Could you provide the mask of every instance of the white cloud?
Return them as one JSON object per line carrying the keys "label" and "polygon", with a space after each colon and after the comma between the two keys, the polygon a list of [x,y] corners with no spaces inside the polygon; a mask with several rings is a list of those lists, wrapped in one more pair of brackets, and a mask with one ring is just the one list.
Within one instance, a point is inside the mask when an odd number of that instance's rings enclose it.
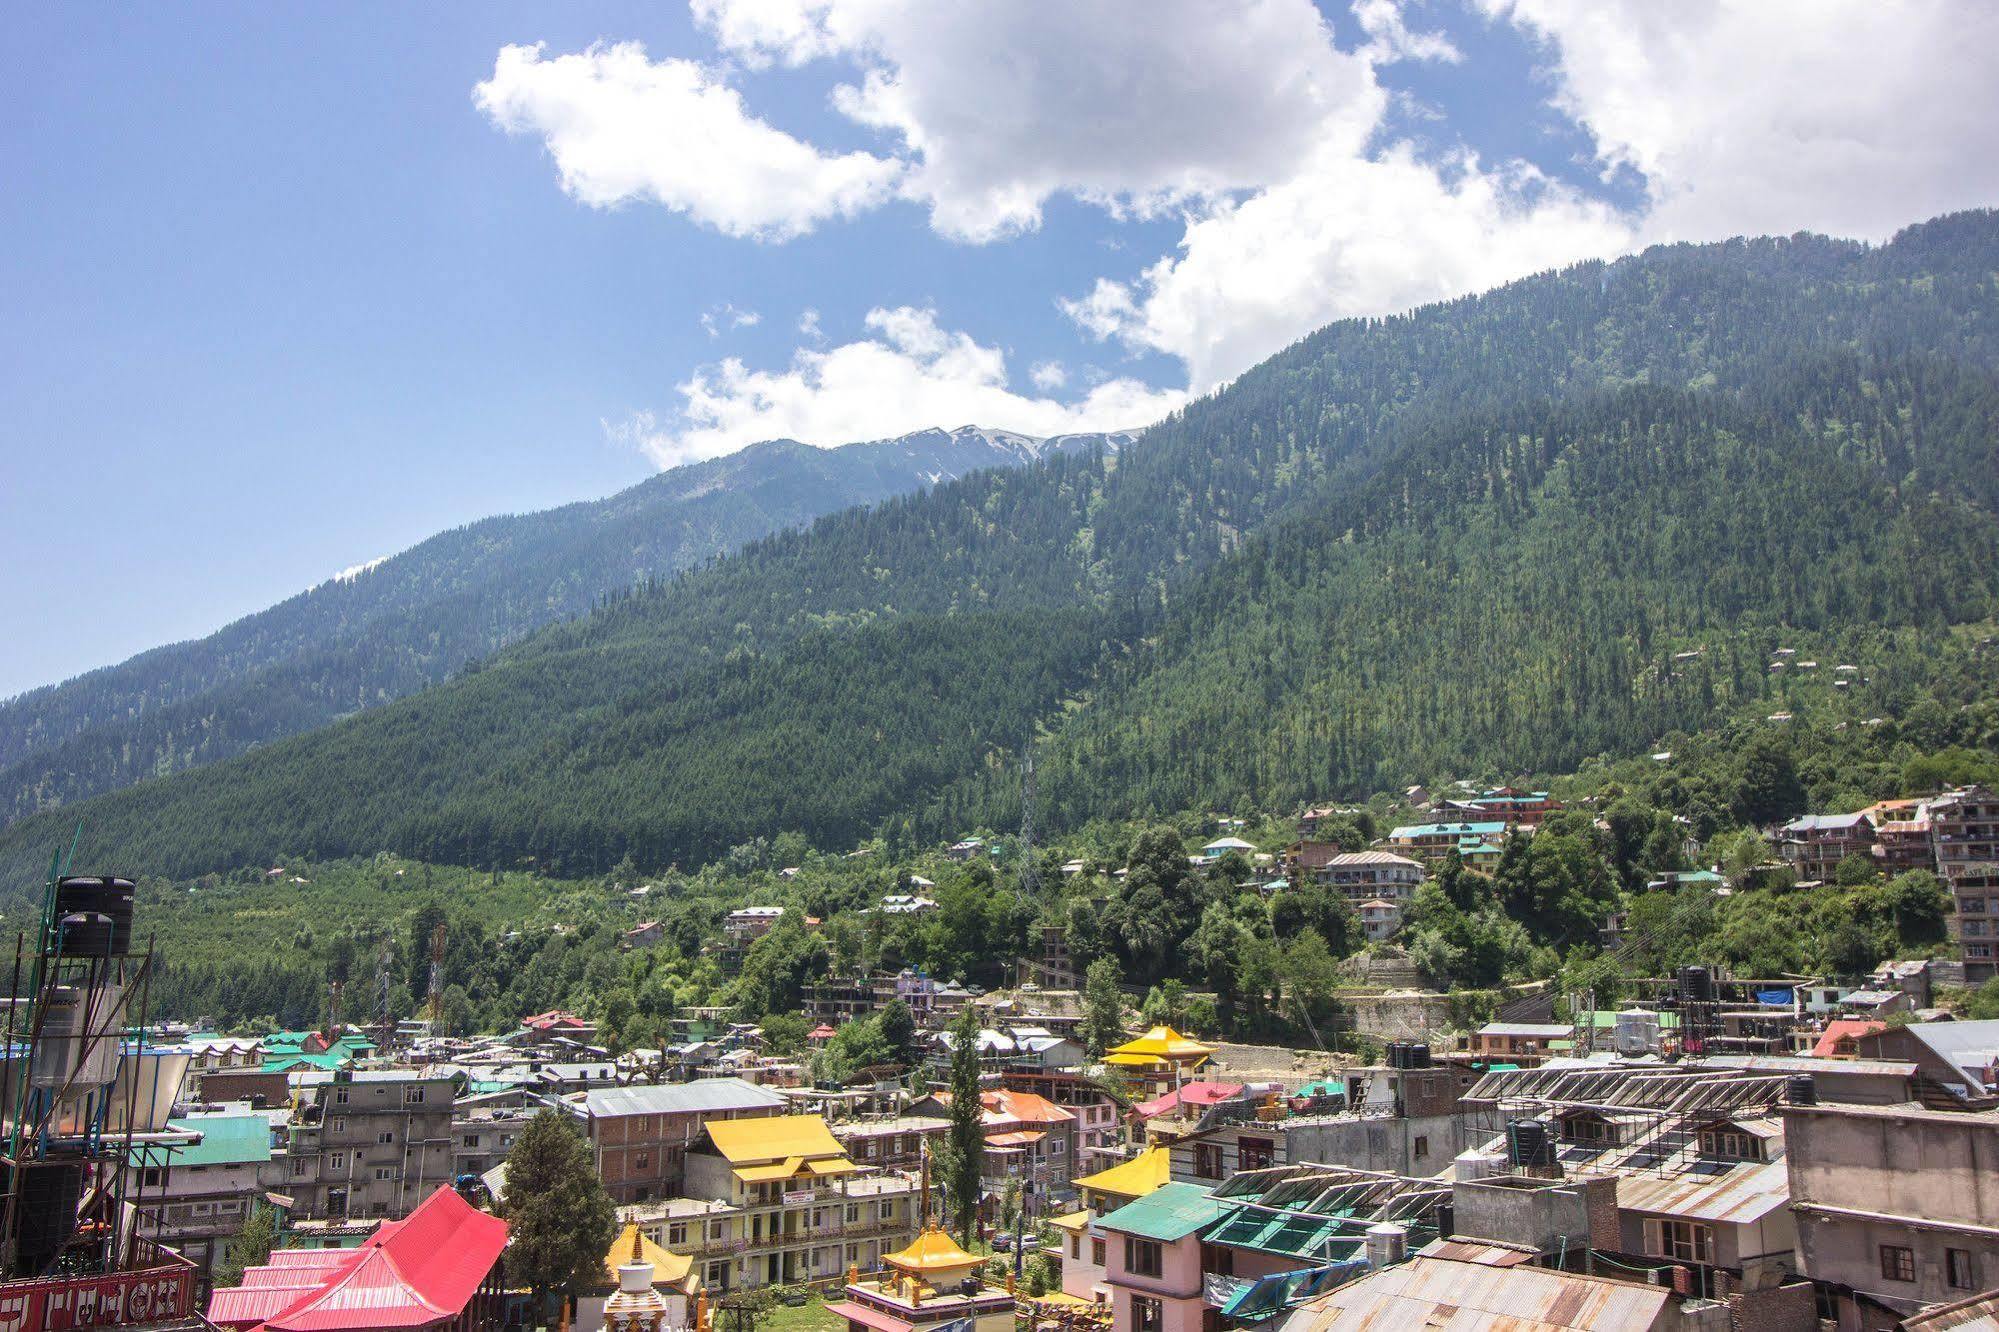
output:
{"label": "white cloud", "polygon": [[1036,435],[1144,427],[1183,405],[1186,395],[1175,390],[1156,390],[1129,378],[1106,379],[1074,403],[1012,391],[1003,353],[963,333],[941,327],[932,309],[876,308],[866,315],[868,336],[824,350],[799,349],[783,370],[753,370],[734,357],[699,369],[678,389],[683,405],[669,424],[646,412],[606,429],[616,439],[639,446],[662,468],[732,452],[750,443],[773,438],[791,438],[822,446],[889,437],[938,425],[972,424]]}
{"label": "white cloud", "polygon": [[1999,105],[1999,5],[1941,0],[1688,0],[1481,0],[1490,12],[1508,18],[1545,42],[1553,63],[1557,106],[1592,135],[1607,168],[1628,167],[1644,175],[1649,193],[1648,236],[1694,239],[1812,229],[1878,239],[1906,224],[1944,211],[1999,202],[1999,156],[1992,143]]}
{"label": "white cloud", "polygon": [[540,135],[554,160],[565,191],[595,208],[648,199],[729,235],[774,240],[796,237],[827,218],[850,216],[890,198],[901,164],[860,152],[829,155],[749,114],[737,92],[715,71],[685,59],[650,60],[639,42],[622,42],[546,59],[542,46],[507,46],[499,52],[492,78],[474,88],[475,103],[508,133]]}
{"label": "white cloud", "polygon": [[1457,64],[1463,59],[1462,52],[1441,32],[1413,32],[1405,24],[1401,0],[1354,0],[1352,11],[1370,40],[1370,54],[1384,63],[1395,60],[1432,60]]}
{"label": "white cloud", "polygon": [[753,327],[761,322],[761,316],[757,311],[739,309],[731,303],[724,303],[703,312],[699,322],[711,340],[720,337],[723,332],[746,327]]}
{"label": "white cloud", "polygon": [[1398,311],[1588,256],[1620,252],[1634,243],[1629,223],[1608,206],[1583,199],[1518,163],[1489,170],[1468,157],[1453,164],[1448,177],[1401,146],[1371,159],[1334,150],[1313,155],[1294,178],[1188,225],[1179,254],[1158,260],[1135,285],[1100,280],[1091,292],[1062,306],[1087,332],[1177,356],[1187,365],[1193,389],[1203,392],[1332,319]]}
{"label": "white cloud", "polygon": [[1045,5],[947,5],[928,0],[695,0],[694,12],[723,48],[748,61],[794,63],[835,55],[860,68],[860,80],[837,88],[834,105],[851,119],[896,136],[909,163],[900,192],[930,209],[934,229],[958,240],[987,241],[1038,226],[1044,204],[1058,193],[1089,200],[1115,212],[1145,214],[1283,180],[1299,157],[1333,137],[1358,153],[1386,103],[1365,56],[1340,51],[1311,0],[1255,0],[1223,6],[1208,0],[1071,0]]}
{"label": "white cloud", "polygon": [[825,339],[820,322],[820,312],[815,308],[807,307],[800,314],[796,327],[800,335],[814,342],[820,342]]}
{"label": "white cloud", "polygon": [[1030,369],[1030,380],[1034,386],[1045,391],[1057,390],[1065,386],[1067,379],[1067,372],[1059,361],[1049,360],[1036,363]]}

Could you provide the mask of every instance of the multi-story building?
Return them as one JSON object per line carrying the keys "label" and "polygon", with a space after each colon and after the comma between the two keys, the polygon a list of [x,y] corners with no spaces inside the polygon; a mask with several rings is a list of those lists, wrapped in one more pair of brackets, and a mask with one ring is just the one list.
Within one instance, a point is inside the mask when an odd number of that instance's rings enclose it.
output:
{"label": "multi-story building", "polygon": [[835,1137],[858,1166],[897,1170],[915,1170],[920,1168],[927,1148],[932,1154],[948,1134],[949,1120],[921,1115],[898,1115],[873,1118],[841,1120],[830,1125]]}
{"label": "multi-story building", "polygon": [[1912,869],[1933,869],[1935,863],[1927,801],[1920,799],[1878,801],[1861,812],[1873,827],[1874,839],[1871,854],[1883,873],[1890,876]]}
{"label": "multi-story building", "polygon": [[[714,1121],[686,1157],[686,1189],[692,1199],[712,1200],[718,1207],[691,1212],[678,1223],[669,1209],[660,1243],[670,1250],[692,1254],[701,1265],[711,1289],[736,1289],[832,1279],[851,1266],[874,1268],[884,1254],[907,1244],[918,1228],[916,1183],[898,1172],[861,1173],[817,1114]],[[676,1247],[674,1225],[687,1225]]]}
{"label": "multi-story building", "polygon": [[730,912],[724,921],[724,934],[729,945],[734,948],[745,948],[775,927],[784,916],[784,908],[775,906],[750,906]]}
{"label": "multi-story building", "polygon": [[[1031,1217],[1050,1212],[1056,1204],[1073,1197],[1073,1176],[1076,1170],[1075,1115],[1041,1095],[1004,1088],[981,1092],[981,1122],[985,1145],[983,1160],[985,1189],[996,1198],[1012,1183],[1019,1185],[1024,1211]],[[912,1112],[948,1117],[952,1096],[938,1091],[914,1103]]]}
{"label": "multi-story building", "polygon": [[1955,1301],[1999,1285],[1999,1197],[1991,1185],[1999,1176],[1999,1114],[1935,1110],[1907,1104],[1884,1106],[1819,1105],[1786,1107],[1784,1116],[1791,1203],[1796,1222],[1800,1269],[1834,1297],[1839,1332],[1888,1326],[1931,1305]]}
{"label": "multi-story building", "polygon": [[538,1109],[524,1105],[468,1107],[461,1105],[455,1109],[452,1122],[454,1179],[485,1176],[504,1161],[513,1144]]}
{"label": "multi-story building", "polygon": [[1871,858],[1876,835],[1873,824],[1864,812],[1847,814],[1809,815],[1792,820],[1779,830],[1777,841],[1780,858],[1793,868],[1802,881],[1831,881],[1841,861],[1853,856]]}
{"label": "multi-story building", "polygon": [[1065,925],[1044,922],[1038,929],[1039,950],[1020,961],[1017,969],[1023,983],[1031,983],[1043,990],[1072,991],[1080,987],[1081,976],[1067,942]]}
{"label": "multi-story building", "polygon": [[452,1123],[455,1084],[450,1078],[431,1078],[409,1070],[357,1071],[342,1069],[327,1080],[303,1087],[288,1129],[282,1190],[293,1199],[292,1216],[305,1218],[348,1217],[403,1217],[453,1177],[454,1162]]}
{"label": "multi-story building", "polygon": [[1422,863],[1394,852],[1378,851],[1348,852],[1331,843],[1301,842],[1286,852],[1287,875],[1295,888],[1312,884],[1333,887],[1355,903],[1378,899],[1406,903],[1428,875]]}
{"label": "multi-story building", "polygon": [[737,1077],[719,1077],[687,1083],[599,1088],[565,1103],[577,1117],[591,1145],[599,1173],[614,1202],[628,1205],[673,1196],[683,1191],[685,1156],[706,1128],[723,1121],[777,1116],[789,1106],[781,1094]]}
{"label": "multi-story building", "polygon": [[216,1114],[197,1114],[169,1121],[172,1128],[200,1133],[200,1142],[189,1146],[148,1145],[134,1148],[128,1160],[126,1196],[136,1201],[142,1235],[172,1248],[208,1273],[229,1238],[240,1231],[265,1190],[282,1184],[284,1161],[273,1154],[274,1129],[269,1113],[236,1111]]}
{"label": "multi-story building", "polygon": [[1069,1113],[1073,1119],[1070,1169],[1072,1174],[1098,1169],[1123,1155],[1120,1106],[1103,1088],[1078,1069],[1040,1068],[1016,1065],[1002,1070],[1002,1085],[1009,1090],[1037,1094]]}
{"label": "multi-story building", "polygon": [[1431,864],[1441,861],[1454,850],[1467,865],[1483,867],[1497,862],[1503,851],[1503,842],[1509,828],[1507,822],[1486,820],[1473,822],[1447,822],[1400,826],[1392,830],[1385,840],[1387,846]]}
{"label": "multi-story building", "polygon": [[1526,791],[1506,785],[1488,790],[1475,797],[1441,801],[1438,807],[1444,812],[1476,817],[1499,818],[1509,826],[1536,827],[1550,814],[1558,811],[1563,807],[1545,791]]}
{"label": "multi-story building", "polygon": [[1999,974],[1999,793],[1975,784],[1930,800],[1928,807],[1937,871],[1954,899],[1953,931],[1962,948],[1966,983],[1975,986]]}

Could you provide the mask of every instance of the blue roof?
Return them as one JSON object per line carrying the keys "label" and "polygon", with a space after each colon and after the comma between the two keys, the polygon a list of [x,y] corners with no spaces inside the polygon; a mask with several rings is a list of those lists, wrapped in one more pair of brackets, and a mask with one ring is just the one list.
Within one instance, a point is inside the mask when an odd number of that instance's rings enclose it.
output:
{"label": "blue roof", "polygon": [[1224,1214],[1226,1207],[1211,1196],[1209,1189],[1186,1182],[1169,1182],[1150,1193],[1100,1218],[1098,1224],[1101,1228],[1164,1242],[1180,1240],[1215,1222]]}
{"label": "blue roof", "polygon": [[1437,823],[1397,827],[1390,833],[1390,840],[1439,835],[1479,836],[1505,833],[1508,826],[1504,821],[1453,823]]}

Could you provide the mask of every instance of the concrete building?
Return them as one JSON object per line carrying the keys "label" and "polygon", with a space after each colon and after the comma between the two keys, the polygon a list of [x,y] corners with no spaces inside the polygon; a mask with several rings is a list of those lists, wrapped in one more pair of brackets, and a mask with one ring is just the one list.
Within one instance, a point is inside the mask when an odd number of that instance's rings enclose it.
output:
{"label": "concrete building", "polygon": [[1929,801],[1928,809],[1937,870],[1954,899],[1953,932],[1962,946],[1966,982],[1975,986],[1999,974],[1999,793],[1974,784]]}
{"label": "concrete building", "polygon": [[1302,842],[1286,853],[1286,869],[1294,887],[1313,885],[1334,887],[1354,903],[1379,899],[1401,903],[1408,902],[1428,875],[1421,862],[1392,852],[1375,850],[1348,853],[1333,843]]}
{"label": "concrete building", "polygon": [[683,1191],[685,1154],[709,1125],[724,1121],[782,1115],[790,1103],[779,1093],[739,1078],[721,1077],[686,1083],[602,1088],[588,1091],[566,1103],[579,1120],[591,1145],[600,1176],[615,1203],[632,1204],[673,1196]]}
{"label": "concrete building", "polygon": [[127,1161],[127,1196],[135,1201],[140,1218],[140,1233],[179,1252],[205,1272],[210,1272],[226,1241],[240,1230],[267,1190],[283,1179],[283,1157],[273,1155],[275,1131],[269,1113],[237,1110],[225,1113],[188,1115],[168,1121],[171,1128],[201,1133],[200,1143],[186,1147],[136,1146]]}
{"label": "concrete building", "polygon": [[1856,1044],[1861,1059],[1907,1062],[1915,1065],[1914,1098],[1939,1109],[1987,1109],[1999,1104],[1999,1020],[1979,1021],[1911,1023],[1903,1026],[1890,1025],[1858,1037]]}
{"label": "concrete building", "polygon": [[356,1071],[343,1069],[299,1090],[299,1100],[288,1126],[282,1191],[292,1198],[294,1218],[401,1218],[454,1177],[452,1122],[455,1083],[449,1078],[431,1078],[410,1070]]}
{"label": "concrete building", "polygon": [[691,1199],[714,1201],[727,1211],[699,1215],[703,1233],[698,1242],[690,1232],[676,1248],[669,1218],[665,1248],[690,1254],[703,1263],[710,1288],[729,1289],[830,1280],[852,1266],[875,1267],[883,1253],[906,1245],[918,1228],[915,1185],[907,1176],[893,1173],[862,1175],[818,1114],[714,1120],[686,1157],[686,1187]]}
{"label": "concrete building", "polygon": [[1791,1205],[1796,1221],[1800,1270],[1835,1293],[1839,1332],[1860,1332],[1888,1325],[1886,1321],[1999,1286],[1999,1112],[1938,1111],[1919,1106],[1816,1106],[1788,1106],[1784,1112]]}

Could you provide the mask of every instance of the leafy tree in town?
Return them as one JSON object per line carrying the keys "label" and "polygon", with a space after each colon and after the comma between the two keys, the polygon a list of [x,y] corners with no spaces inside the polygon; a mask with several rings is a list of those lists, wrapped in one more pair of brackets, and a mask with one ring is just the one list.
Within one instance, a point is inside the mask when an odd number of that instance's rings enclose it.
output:
{"label": "leafy tree in town", "polygon": [[1791,818],[1804,810],[1806,797],[1789,743],[1779,735],[1765,734],[1753,739],[1744,755],[1742,776],[1735,800],[1736,811],[1745,822],[1754,825],[1765,825]]}
{"label": "leafy tree in town", "polygon": [[216,1265],[213,1280],[216,1287],[232,1287],[240,1285],[246,1268],[267,1263],[280,1238],[275,1208],[254,1204],[241,1229],[226,1244],[222,1258]]}
{"label": "leafy tree in town", "polygon": [[1123,1014],[1122,971],[1116,958],[1107,956],[1094,961],[1087,967],[1082,1001],[1083,1014],[1078,1026],[1078,1033],[1091,1057],[1101,1057],[1108,1048],[1123,1042],[1125,1034]]}
{"label": "leafy tree in town", "polygon": [[588,1144],[568,1113],[550,1108],[531,1118],[507,1156],[506,1182],[499,1210],[511,1227],[506,1257],[510,1280],[535,1292],[537,1309],[551,1292],[568,1298],[602,1280],[603,1256],[617,1232],[615,1209],[596,1168]]}

